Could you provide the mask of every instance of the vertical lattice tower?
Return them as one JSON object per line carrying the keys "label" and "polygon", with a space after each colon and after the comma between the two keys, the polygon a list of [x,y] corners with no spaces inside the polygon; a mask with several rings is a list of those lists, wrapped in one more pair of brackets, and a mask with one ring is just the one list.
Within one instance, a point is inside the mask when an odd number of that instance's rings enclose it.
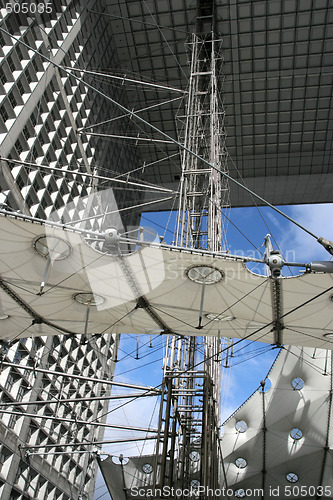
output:
{"label": "vertical lattice tower", "polygon": [[[222,172],[227,172],[227,155],[225,143],[224,112],[221,96],[222,68],[221,41],[215,34],[215,6],[212,0],[198,1],[198,10],[196,30],[189,45],[191,49],[191,70],[182,140],[185,146],[182,155],[181,193],[178,214],[176,244],[180,246],[215,251],[227,251],[226,233],[221,211],[229,207],[229,185]],[[221,358],[221,339],[193,337],[178,339],[171,335],[165,359],[162,402],[160,413],[155,486],[173,485],[194,490],[199,485],[205,489],[216,489],[224,485],[222,458],[219,443]],[[202,302],[204,299],[204,289],[208,282],[209,268],[201,267],[202,275],[198,282],[202,284]],[[201,493],[199,497],[205,499],[208,493]]]}

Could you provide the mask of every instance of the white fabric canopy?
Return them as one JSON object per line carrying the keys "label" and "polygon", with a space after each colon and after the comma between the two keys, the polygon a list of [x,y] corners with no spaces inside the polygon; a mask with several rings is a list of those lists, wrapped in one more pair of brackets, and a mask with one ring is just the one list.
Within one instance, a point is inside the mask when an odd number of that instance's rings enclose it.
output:
{"label": "white fabric canopy", "polygon": [[[242,338],[249,336],[253,340],[272,343],[274,338],[272,330],[274,318],[271,279],[251,273],[243,262],[234,259],[156,247],[146,247],[134,253],[120,257],[96,251],[83,239],[80,233],[8,216],[0,216],[1,244],[0,248],[1,308],[0,313],[4,319],[0,319],[0,339],[11,339],[36,335],[53,335],[63,332],[79,334],[98,334],[106,332],[125,333],[155,333],[168,332],[184,335],[209,335]],[[333,338],[323,336],[333,332],[333,280],[330,274],[312,273],[296,277],[279,279],[282,291],[281,314],[283,325],[283,343],[326,348],[331,349]],[[195,278],[203,268],[205,273],[212,271],[212,277],[220,280],[204,285],[190,279],[188,273]],[[51,249],[50,268],[46,271],[48,259],[40,255],[42,246]],[[46,273],[44,292],[39,296],[41,282]],[[82,298],[95,298],[89,308]],[[56,252],[60,248],[61,256]]]}
{"label": "white fabric canopy", "polygon": [[[159,500],[159,497],[150,493],[159,489],[153,487],[153,482],[155,465],[155,456],[145,456],[125,458],[121,463],[118,458],[110,456],[103,460],[99,460],[99,465],[103,475],[106,484],[113,499],[118,500],[127,500],[138,497],[144,497],[144,492],[148,492],[148,496],[152,497]],[[159,480],[159,474],[157,474],[157,480]]]}
{"label": "white fabric canopy", "polygon": [[[282,351],[269,375],[271,387],[267,392],[257,391],[224,425],[224,434],[222,440],[222,447],[228,486],[236,490],[249,490],[260,489],[265,485],[266,494],[274,489],[276,498],[299,497],[297,488],[292,490],[293,485],[303,487],[301,496],[307,498],[314,497],[320,486],[328,487],[329,494],[323,495],[329,497],[333,497],[332,422],[331,418],[332,404],[330,393],[332,386],[332,364],[330,351],[293,347]],[[243,468],[237,467],[237,461],[241,457],[248,464]],[[294,429],[300,439],[293,439],[291,433]],[[295,482],[288,481],[288,473]],[[288,496],[288,488],[295,493]],[[263,483],[263,472],[265,468],[265,480]],[[241,423],[242,432],[237,430]]]}

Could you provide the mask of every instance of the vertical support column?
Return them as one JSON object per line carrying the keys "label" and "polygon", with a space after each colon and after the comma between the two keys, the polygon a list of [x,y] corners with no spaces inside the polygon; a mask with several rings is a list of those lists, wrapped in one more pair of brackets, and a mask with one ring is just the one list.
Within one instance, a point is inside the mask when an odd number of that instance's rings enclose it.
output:
{"label": "vertical support column", "polygon": [[[191,51],[191,69],[187,99],[183,142],[186,148],[211,163],[215,168],[210,168],[186,150],[182,151],[182,172],[176,236],[175,242],[178,246],[207,249],[216,252],[227,249],[226,238],[222,220],[222,209],[229,207],[229,186],[223,175],[215,169],[227,172],[227,154],[225,145],[224,112],[221,94],[222,81],[221,77],[222,63],[221,47],[222,41],[215,35],[215,0],[198,0],[196,31],[189,44]],[[161,466],[160,486],[167,484],[184,488],[191,488],[191,481],[199,480],[202,487],[218,489],[224,475],[220,446],[219,425],[220,415],[221,339],[189,337],[180,339],[177,348],[177,363],[172,349],[165,362],[164,381],[166,400],[161,402],[160,426],[164,427],[159,443],[163,440]],[[200,450],[200,462],[194,466],[189,457],[194,450]],[[204,292],[203,287],[201,309],[198,316],[202,319]],[[167,458],[169,462],[169,477],[165,477]]]}

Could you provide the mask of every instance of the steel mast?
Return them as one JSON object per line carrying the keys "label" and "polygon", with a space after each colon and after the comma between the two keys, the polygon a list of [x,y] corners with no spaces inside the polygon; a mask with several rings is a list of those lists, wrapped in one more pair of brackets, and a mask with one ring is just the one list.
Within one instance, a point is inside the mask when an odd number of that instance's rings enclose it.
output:
{"label": "steel mast", "polygon": [[[179,117],[183,124],[183,135],[181,139],[186,148],[182,153],[182,166],[181,189],[177,224],[176,245],[215,251],[227,251],[226,233],[221,210],[230,207],[228,182],[216,169],[227,172],[226,134],[224,124],[224,110],[221,96],[223,60],[221,50],[222,40],[217,37],[215,27],[215,9],[214,0],[198,0],[196,30],[189,44],[191,52],[191,68],[185,116]],[[225,484],[220,440],[221,347],[223,342],[220,338],[184,337],[169,335],[164,360],[164,372],[159,420],[159,432],[156,453],[156,463],[154,481],[155,487],[175,486],[181,490],[199,488],[201,500],[208,498],[208,489],[219,489]],[[200,331],[204,308],[204,292],[214,272],[211,268],[203,266],[193,270],[193,279],[201,285],[201,309],[198,313],[198,336]],[[213,164],[215,168],[210,168],[186,150],[191,150],[199,156]]]}

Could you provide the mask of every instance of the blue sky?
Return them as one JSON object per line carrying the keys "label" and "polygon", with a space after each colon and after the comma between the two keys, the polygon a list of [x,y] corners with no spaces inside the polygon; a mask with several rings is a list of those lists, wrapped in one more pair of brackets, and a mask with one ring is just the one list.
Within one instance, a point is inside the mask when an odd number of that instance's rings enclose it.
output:
{"label": "blue sky", "polygon": [[[259,208],[232,208],[228,214],[233,223],[246,235],[247,239],[229,223],[227,232],[230,253],[259,256],[255,249],[262,246],[266,234],[271,233],[274,247],[279,246],[281,250],[291,261],[308,262],[315,260],[330,260],[330,255],[313,238],[268,207]],[[222,409],[222,417],[226,418],[257,389],[261,381],[266,375],[278,351],[265,344],[253,343],[237,354],[233,361],[233,367],[225,370],[225,375],[227,394]],[[122,361],[117,364],[116,375],[119,380],[154,386],[160,383],[162,375],[162,364],[160,348],[163,341],[162,337],[154,337],[150,348],[150,337],[146,335],[139,335],[139,359],[136,359],[136,336],[122,335],[118,357]],[[319,236],[333,240],[333,204],[328,204],[279,207],[282,211]],[[158,406],[155,398],[146,398],[111,413],[108,421],[145,426],[149,424],[149,415],[154,413],[153,422],[157,417]],[[152,228],[160,235],[165,235],[165,241],[171,244],[176,215],[168,212],[143,213],[141,224]],[[110,454],[139,455],[143,450],[142,445],[124,444],[105,448]],[[101,478],[99,478],[94,499],[107,500],[109,496]],[[106,431],[105,439],[119,436],[119,431]],[[144,449],[145,453],[151,451],[149,447]]]}
{"label": "blue sky", "polygon": [[[316,260],[331,260],[329,253],[312,237],[269,207],[232,208],[227,215],[233,224],[229,223],[227,229],[227,234],[230,252],[260,258],[258,248],[263,252],[263,245],[266,234],[271,234],[274,248],[279,247],[288,260],[307,263]],[[259,385],[261,379],[265,377],[277,353],[276,349],[271,351],[266,344],[255,343],[246,350],[254,350],[249,356],[250,360],[246,361],[246,352],[234,361],[234,366],[230,369],[229,382],[229,396],[222,413],[225,418],[240,405]],[[282,211],[315,234],[333,240],[333,204],[316,204],[318,205],[286,206],[277,207]],[[157,233],[164,234],[163,228],[169,223],[165,238],[168,244],[172,241],[176,213],[171,216],[167,211],[143,214],[141,223],[145,226],[150,226],[156,229]],[[252,265],[252,270],[260,272],[260,267]],[[289,270],[284,267],[284,275],[290,275]],[[297,269],[293,268],[292,273],[297,274]],[[262,346],[266,353],[261,353]],[[235,229],[234,225],[241,230]]]}
{"label": "blue sky", "polygon": [[[230,253],[244,252],[245,255],[249,255],[262,245],[266,234],[270,233],[273,238],[273,246],[275,240],[284,253],[290,257],[295,254],[295,260],[301,261],[306,260],[329,260],[329,255],[313,238],[269,207],[251,207],[247,208],[232,208],[227,214],[229,218],[251,242],[253,246],[231,223],[227,223],[227,235]],[[316,234],[333,240],[333,204],[318,204],[316,205],[308,205],[280,206],[279,209]],[[148,212],[142,215],[141,225],[151,226],[161,235],[165,235],[166,242],[171,244],[176,214],[170,216],[169,212]]]}

